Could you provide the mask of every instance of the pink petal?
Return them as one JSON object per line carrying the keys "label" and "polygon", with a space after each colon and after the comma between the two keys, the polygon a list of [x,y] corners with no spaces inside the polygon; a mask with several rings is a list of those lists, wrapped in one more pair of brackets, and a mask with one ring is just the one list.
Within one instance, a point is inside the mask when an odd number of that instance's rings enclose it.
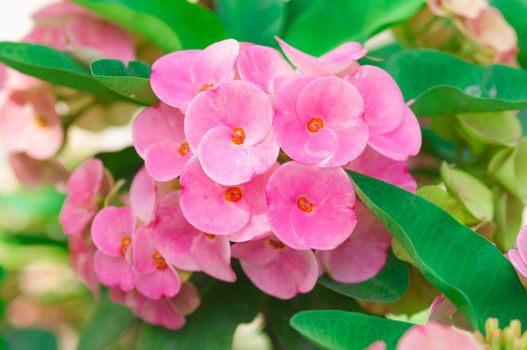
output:
{"label": "pink petal", "polygon": [[364,100],[364,117],[371,129],[371,134],[383,134],[394,130],[402,121],[404,117],[406,108],[401,90],[393,79],[387,72],[380,68],[374,66],[364,65],[359,68],[353,73],[347,77],[347,80],[357,87]]}
{"label": "pink petal", "polygon": [[483,350],[483,346],[478,343],[472,336],[470,333],[464,332],[449,326],[442,325],[434,322],[432,322],[425,325],[418,325],[413,327],[402,336],[397,346],[397,350],[420,350],[424,349],[431,350],[459,349],[468,350]]}
{"label": "pink petal", "polygon": [[202,50],[191,68],[191,78],[196,88],[196,94],[201,87],[210,84],[216,86],[223,82],[234,78],[234,67],[239,51],[239,43],[232,39],[227,39],[213,44]]}
{"label": "pink petal", "polygon": [[137,315],[146,322],[155,325],[162,326],[168,329],[173,330],[181,328],[185,325],[185,319],[184,317],[174,304],[173,299],[150,300],[145,298],[145,299],[141,306],[134,308]]}
{"label": "pink petal", "polygon": [[232,129],[243,128],[245,135],[244,145],[253,145],[259,143],[267,136],[272,125],[273,111],[269,98],[263,91],[251,83],[243,81],[230,81],[222,84],[215,89],[203,92],[192,101],[187,111],[185,119],[185,131],[191,150],[196,153],[205,134],[211,129],[217,126],[226,126]]}
{"label": "pink petal", "polygon": [[249,204],[243,196],[243,192],[241,199],[235,202],[230,202],[226,200],[225,193],[228,188],[218,185],[205,175],[196,156],[186,164],[180,179],[182,189],[180,201],[181,209],[186,219],[195,227],[204,232],[209,233],[225,235],[239,231],[249,220],[251,212]]}
{"label": "pink petal", "polygon": [[275,163],[279,153],[279,147],[271,130],[263,141],[254,145],[236,144],[232,141],[233,130],[226,126],[218,126],[209,130],[204,136],[201,142],[199,150],[199,159],[204,171],[211,179],[220,184],[227,186],[231,186],[236,185],[250,181],[254,176],[264,173]]}
{"label": "pink petal", "polygon": [[136,277],[136,287],[139,292],[150,299],[157,300],[166,297],[174,297],[179,291],[181,287],[181,282],[177,273],[177,272],[170,267],[168,267],[163,270],[156,270],[150,273],[140,274]]}
{"label": "pink petal", "polygon": [[153,220],[156,203],[156,185],[152,178],[149,175],[144,167],[142,167],[133,179],[130,190],[130,204],[136,216],[141,220],[144,225],[148,225]]}
{"label": "pink petal", "polygon": [[53,24],[57,25],[61,23],[65,18],[71,17],[77,15],[86,15],[91,16],[90,12],[82,7],[72,3],[66,2],[60,2],[56,3],[53,3],[46,6],[33,13],[32,18],[37,24],[42,25],[48,25]]}
{"label": "pink petal", "polygon": [[161,143],[153,146],[148,149],[145,155],[145,166],[151,176],[158,181],[165,182],[179,177],[186,163],[192,156],[192,152],[188,151],[189,152],[183,155],[180,154],[182,146],[174,143]]}
{"label": "pink petal", "polygon": [[522,227],[519,232],[516,239],[516,245],[521,256],[524,261],[527,261],[527,226],[522,226]]}
{"label": "pink petal", "polygon": [[156,265],[153,258],[156,251],[156,246],[154,241],[152,229],[149,227],[141,227],[134,233],[132,242],[133,262],[134,271],[139,274],[144,275],[156,271]]}
{"label": "pink petal", "polygon": [[404,161],[410,157],[418,154],[421,146],[422,138],[420,127],[416,118],[412,111],[407,106],[405,117],[401,124],[393,131],[383,135],[373,134],[370,135],[369,145],[378,152],[386,156],[395,160]]}
{"label": "pink petal", "polygon": [[280,253],[280,249],[275,249],[271,243],[273,243],[279,239],[272,237],[267,237],[263,239],[258,239],[241,243],[234,244],[231,248],[232,256],[246,262],[262,266],[270,263],[277,258]]}
{"label": "pink petal", "polygon": [[230,251],[230,245],[228,239],[224,237],[204,234],[200,234],[195,239],[192,245],[191,252],[194,259],[201,270],[211,276],[220,280],[230,282],[234,282],[236,279],[236,275],[230,265],[231,252]]}
{"label": "pink petal", "polygon": [[110,206],[101,210],[95,217],[92,224],[91,231],[92,240],[99,250],[100,250],[105,254],[114,257],[120,257],[122,254],[122,240],[126,237],[131,238],[133,234],[135,225],[135,218],[131,209],[129,208],[118,208]]}
{"label": "pink petal", "polygon": [[124,291],[131,291],[134,287],[134,276],[130,265],[123,257],[115,257],[106,255],[100,251],[96,251],[94,258],[94,266],[95,272],[99,280],[105,285],[111,287],[117,287]]}
{"label": "pink petal", "polygon": [[23,39],[24,42],[26,42],[49,46],[54,48],[58,50],[66,50],[66,36],[63,28],[59,27],[34,27]]}
{"label": "pink petal", "polygon": [[358,283],[369,279],[373,277],[382,270],[386,261],[389,248],[391,244],[391,236],[380,222],[362,205],[358,205],[356,209],[358,218],[358,223],[352,235],[343,243],[333,250],[324,251],[320,252],[320,256],[325,269],[333,280],[344,283]]}
{"label": "pink petal", "polygon": [[201,302],[200,296],[198,290],[191,282],[187,282],[182,284],[180,291],[177,296],[173,300],[174,304],[179,311],[184,315],[188,315],[192,313],[197,309]]}
{"label": "pink petal", "polygon": [[518,250],[514,249],[510,249],[507,253],[506,255],[509,260],[517,272],[525,279],[527,279],[527,264],[525,260],[523,258]]}
{"label": "pink petal", "polygon": [[386,344],[382,341],[377,341],[373,343],[367,348],[364,350],[386,350]]}
{"label": "pink petal", "polygon": [[[347,42],[332,50],[320,57],[320,61],[330,64],[339,65],[347,65],[349,66],[352,61],[356,61],[364,57],[367,53],[367,49],[364,49],[359,42]],[[345,69],[341,69],[342,72]]]}
{"label": "pink petal", "polygon": [[183,51],[178,51],[161,57],[152,65],[151,84],[152,88],[156,95],[165,103],[173,107],[185,109],[197,93],[196,88],[191,80],[189,67],[191,67],[197,59],[201,51],[197,50],[187,50]]}
{"label": "pink petal", "polygon": [[76,235],[71,237],[68,241],[68,246],[70,253],[71,266],[74,271],[87,285],[95,296],[99,296],[99,283],[94,270],[94,260],[95,248],[85,242],[85,238],[80,235]]}
{"label": "pink petal", "polygon": [[268,94],[273,95],[277,90],[287,79],[296,76],[292,68],[277,50],[272,48],[258,45],[253,45],[241,51],[238,60],[238,69],[241,79],[252,82]]}

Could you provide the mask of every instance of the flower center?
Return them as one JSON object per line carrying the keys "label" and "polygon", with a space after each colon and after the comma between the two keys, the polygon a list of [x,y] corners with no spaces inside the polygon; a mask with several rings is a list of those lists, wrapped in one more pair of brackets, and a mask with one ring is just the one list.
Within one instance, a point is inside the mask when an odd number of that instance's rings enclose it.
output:
{"label": "flower center", "polygon": [[160,254],[158,251],[155,251],[152,257],[154,261],[155,265],[158,270],[165,270],[168,266],[165,260]]}
{"label": "flower center", "polygon": [[189,150],[189,146],[187,142],[183,142],[180,146],[178,150],[178,153],[182,156],[183,156],[187,155],[190,149]]}
{"label": "flower center", "polygon": [[315,117],[309,121],[307,125],[307,129],[311,132],[317,132],[322,128],[324,127],[324,124],[322,119],[318,117]]}
{"label": "flower center", "polygon": [[268,242],[273,248],[277,249],[281,249],[285,248],[285,244],[279,241],[273,239],[269,239]]}
{"label": "flower center", "polygon": [[216,237],[214,234],[204,233],[205,237],[211,240],[214,240]]}
{"label": "flower center", "polygon": [[45,117],[41,116],[37,116],[34,118],[34,122],[38,128],[43,129],[45,129],[49,127],[50,126],[48,121],[47,121]]}
{"label": "flower center", "polygon": [[233,130],[233,134],[231,140],[232,138],[233,143],[239,145],[244,143],[245,135],[245,133],[243,129],[241,128],[237,128]]}
{"label": "flower center", "polygon": [[212,83],[208,83],[210,84],[206,84],[201,87],[198,91],[198,93],[200,93],[210,89],[214,87],[214,84]]}
{"label": "flower center", "polygon": [[297,205],[302,211],[306,212],[310,212],[313,210],[314,206],[314,205],[307,200],[306,197],[300,197],[297,201]]}
{"label": "flower center", "polygon": [[131,237],[127,236],[126,236],[122,238],[121,243],[120,249],[120,253],[122,257],[125,257],[128,247],[130,246],[132,242]]}
{"label": "flower center", "polygon": [[242,197],[242,192],[240,188],[238,187],[229,187],[225,192],[225,199],[230,202],[235,202],[239,201]]}

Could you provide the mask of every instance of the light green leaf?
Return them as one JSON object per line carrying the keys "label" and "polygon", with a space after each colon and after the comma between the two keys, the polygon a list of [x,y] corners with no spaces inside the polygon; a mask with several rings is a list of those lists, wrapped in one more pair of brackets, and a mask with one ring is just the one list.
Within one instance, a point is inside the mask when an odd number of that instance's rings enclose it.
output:
{"label": "light green leaf", "polygon": [[308,7],[305,12],[299,15],[289,24],[285,33],[285,41],[299,49],[315,55],[320,55],[347,41],[364,41],[373,35],[393,25],[404,21],[416,13],[424,4],[424,0],[317,0]]}
{"label": "light green leaf", "polygon": [[498,194],[495,208],[496,214],[495,213],[496,231],[494,237],[495,242],[501,250],[505,252],[512,248],[514,248],[516,244],[516,238],[522,225],[522,216],[524,208],[523,202],[516,197],[507,192],[503,191],[502,193]]}
{"label": "light green leaf", "polygon": [[363,350],[377,340],[383,340],[387,345],[387,350],[395,350],[398,339],[413,325],[409,323],[385,319],[374,316],[358,313],[333,310],[317,310],[315,311],[305,311],[295,314],[291,320],[291,325],[304,336],[316,344],[324,348],[335,350]]}
{"label": "light green leaf", "polygon": [[524,202],[527,203],[527,139],[523,139],[517,147],[513,149],[503,149],[497,152],[490,161],[487,169],[489,174],[495,178],[501,185]]}
{"label": "light green leaf", "polygon": [[139,104],[148,105],[154,105],[159,101],[153,92],[150,86],[150,81],[151,67],[145,63],[137,61],[130,61],[127,68],[122,61],[116,60],[108,60],[104,59],[95,61],[91,63],[91,70],[92,74],[98,82],[115,92]]}
{"label": "light green leaf", "polygon": [[457,219],[460,223],[465,224],[469,221],[473,221],[474,219],[459,203],[457,200],[450,196],[448,192],[440,187],[435,185],[429,185],[420,188],[417,190],[417,194],[435,204],[441,208],[446,211],[452,216]]}
{"label": "light green leaf", "polygon": [[461,114],[457,115],[457,119],[464,132],[470,137],[477,141],[483,142],[488,144],[509,146],[512,147],[518,144],[522,136],[521,124],[515,112],[507,111],[502,112],[492,112],[468,114]]}
{"label": "light green leaf", "polygon": [[495,317],[503,324],[508,324],[511,320],[518,319],[523,323],[527,323],[527,295],[513,267],[497,248],[484,238],[461,224],[442,209],[423,198],[381,181],[356,173],[349,172],[361,201],[378,217],[396,239],[400,241],[424,276],[452,302],[467,318],[475,328],[483,332],[485,321],[490,317]]}
{"label": "light green leaf", "polygon": [[450,115],[462,113],[482,112],[512,110],[527,108],[527,71],[499,65],[483,67],[468,63],[447,53],[431,50],[406,50],[391,56],[385,67],[398,83],[404,95],[406,100],[415,99],[412,109],[417,116],[427,116]]}
{"label": "light green leaf", "polygon": [[344,295],[366,301],[386,303],[394,302],[400,299],[407,289],[409,285],[409,271],[407,265],[396,258],[390,252],[385,266],[376,276],[364,282],[353,284],[344,284],[336,282],[325,275],[318,280],[320,284],[337,292]]}
{"label": "light green leaf", "polygon": [[81,5],[135,33],[137,33],[167,52],[183,49],[203,48],[208,45],[225,38],[223,27],[218,17],[207,9],[203,7],[185,0],[74,0],[77,4]]}

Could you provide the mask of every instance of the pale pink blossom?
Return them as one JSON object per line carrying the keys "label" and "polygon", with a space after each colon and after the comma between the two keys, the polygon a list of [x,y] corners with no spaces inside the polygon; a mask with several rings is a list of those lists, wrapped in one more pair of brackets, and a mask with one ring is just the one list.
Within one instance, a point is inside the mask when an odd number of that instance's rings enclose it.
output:
{"label": "pale pink blossom", "polygon": [[386,350],[386,344],[382,341],[377,341],[373,343],[367,348],[364,350]]}
{"label": "pale pink blossom", "polygon": [[488,0],[427,0],[428,7],[435,15],[443,17],[451,17],[455,16],[472,19],[478,17],[481,11],[488,7]]}
{"label": "pale pink blossom", "polygon": [[281,299],[290,299],[300,293],[307,293],[315,287],[318,276],[318,266],[314,253],[310,250],[297,250],[290,248],[273,236],[269,236],[262,238],[247,242],[235,244],[232,248],[233,256],[240,259],[241,265],[244,272],[255,285],[263,291],[268,294]]}
{"label": "pale pink blossom", "polygon": [[269,180],[267,187],[268,215],[269,223],[273,231],[280,240],[291,248],[302,250],[309,249],[328,250],[333,249],[342,243],[351,235],[356,223],[356,217],[354,209],[355,201],[355,193],[349,177],[342,168],[318,168],[313,166],[305,165],[293,161],[281,165],[273,174]]}
{"label": "pale pink blossom", "polygon": [[396,349],[399,350],[421,350],[425,349],[430,350],[444,350],[448,349],[457,350],[484,350],[483,346],[479,344],[471,334],[459,330],[452,327],[432,322],[427,324],[414,326],[407,331],[400,339]]}
{"label": "pale pink blossom", "polygon": [[365,56],[367,52],[359,42],[348,42],[341,45],[320,57],[320,58],[309,55],[291,46],[279,38],[275,37],[282,49],[284,53],[296,68],[306,75],[316,75],[320,76],[329,75],[336,75],[341,77],[351,72],[359,66],[357,60]]}
{"label": "pale pink blossom", "polygon": [[235,65],[239,51],[239,43],[231,38],[213,44],[202,50],[189,50],[179,51],[160,57],[152,66],[151,85],[156,95],[165,103],[177,108],[186,109],[194,97],[201,92],[215,88],[222,82],[234,79],[235,75]]}
{"label": "pale pink blossom", "polygon": [[159,103],[157,106],[146,108],[134,120],[132,129],[134,146],[139,155],[145,160],[145,166],[149,174],[157,181],[166,181],[171,180],[179,176],[184,166],[192,155],[191,151],[184,132],[184,116],[182,112],[163,103]]}
{"label": "pale pink blossom", "polygon": [[37,160],[30,157],[24,153],[10,153],[8,159],[12,169],[18,180],[25,185],[31,187],[40,186],[51,183],[58,189],[61,191],[66,191],[66,185],[68,178],[70,175],[69,171],[55,158],[43,160]]}
{"label": "pale pink blossom", "polygon": [[516,241],[516,248],[508,251],[506,255],[507,257],[514,267],[523,283],[527,283],[527,226],[523,226],[517,236]]}
{"label": "pale pink blossom", "polygon": [[205,173],[214,181],[223,185],[230,186],[248,182],[255,176],[265,173],[275,162],[278,156],[279,148],[272,131],[273,109],[268,96],[260,89],[253,84],[243,81],[230,81],[219,85],[216,89],[205,91],[194,99],[188,108],[185,118],[185,133],[191,150],[199,156],[199,160]]}
{"label": "pale pink blossom", "polygon": [[134,177],[130,189],[129,201],[136,217],[141,221],[143,225],[147,225],[151,223],[154,218],[156,208],[158,193],[155,181],[151,178],[143,166]]}
{"label": "pale pink blossom", "polygon": [[273,124],[273,128],[278,142],[286,154],[298,162],[326,167],[342,166],[357,157],[364,149],[368,141],[368,126],[363,118],[364,108],[364,102],[358,90],[351,84],[340,78],[329,76],[327,77],[302,77],[290,81],[281,88],[275,98],[276,115]]}

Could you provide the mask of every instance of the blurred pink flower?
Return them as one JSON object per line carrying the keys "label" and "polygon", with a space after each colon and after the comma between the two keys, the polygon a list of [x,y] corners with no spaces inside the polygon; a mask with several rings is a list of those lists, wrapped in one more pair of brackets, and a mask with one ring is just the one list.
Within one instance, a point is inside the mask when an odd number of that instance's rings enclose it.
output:
{"label": "blurred pink flower", "polygon": [[506,254],[506,256],[512,264],[516,270],[519,276],[523,283],[527,283],[527,226],[523,226],[519,232],[516,239],[516,249],[510,249]]}
{"label": "blurred pink flower", "polygon": [[247,242],[235,244],[232,248],[233,256],[240,259],[241,265],[244,272],[255,285],[263,291],[268,294],[281,299],[290,299],[300,293],[307,293],[315,287],[318,276],[318,266],[314,253],[310,250],[295,250],[290,248],[273,236],[268,236],[263,238],[257,239]]}
{"label": "blurred pink flower", "polygon": [[195,98],[190,105],[185,116],[185,132],[191,149],[194,153],[199,155],[199,160],[205,173],[217,183],[228,186],[236,185],[248,182],[255,176],[265,173],[275,162],[278,156],[279,148],[272,131],[273,109],[268,96],[260,89],[251,83],[242,81],[229,81],[221,84],[215,89],[204,92]]}
{"label": "blurred pink flower", "polygon": [[137,116],[133,123],[133,140],[134,146],[139,154],[145,161],[145,166],[149,174],[157,181],[166,181],[171,180],[179,176],[184,166],[192,155],[184,133],[184,116],[182,112],[163,103],[159,103],[157,106],[146,108]]}
{"label": "blurred pink flower", "polygon": [[382,341],[377,341],[373,343],[367,348],[364,350],[386,350],[386,344]]}
{"label": "blurred pink flower", "polygon": [[428,6],[433,13],[438,16],[444,17],[448,17],[455,16],[472,19],[478,17],[481,11],[488,7],[488,0],[427,0]]}
{"label": "blurred pink flower", "polygon": [[69,171],[55,158],[43,160],[37,160],[30,157],[24,153],[11,153],[8,158],[12,169],[19,181],[25,185],[31,187],[36,187],[51,183],[60,191],[67,191],[66,185],[68,178],[70,175]]}
{"label": "blurred pink flower", "polygon": [[275,37],[286,56],[298,70],[307,75],[316,75],[320,76],[329,75],[336,75],[341,77],[351,72],[359,66],[357,60],[365,56],[367,52],[359,42],[348,42],[341,45],[320,57],[320,58],[309,55],[291,46],[279,38]]}
{"label": "blurred pink flower", "polygon": [[269,180],[267,187],[268,215],[269,223],[273,231],[280,240],[291,248],[301,250],[310,249],[327,250],[334,249],[350,236],[356,224],[356,217],[354,209],[355,201],[355,193],[351,182],[348,176],[342,168],[318,168],[313,166],[305,165],[293,161],[281,165],[273,174]]}
{"label": "blurred pink flower", "polygon": [[95,247],[92,245],[86,242],[86,238],[82,235],[76,235],[69,238],[68,243],[72,268],[75,273],[85,282],[95,296],[99,296],[99,283],[94,268],[94,261]]}
{"label": "blurred pink flower", "polygon": [[285,84],[276,95],[275,102],[276,114],[273,127],[278,142],[286,154],[298,162],[326,167],[342,166],[357,157],[364,149],[368,141],[368,127],[363,117],[364,103],[359,91],[351,84],[337,77],[330,76],[326,77],[303,77],[292,80]]}
{"label": "blurred pink flower", "polygon": [[471,334],[459,330],[452,327],[432,322],[425,325],[419,325],[411,327],[401,338],[397,346],[397,350],[421,350],[425,349],[430,350],[444,350],[448,349],[465,350],[483,350],[484,348],[473,338]]}
{"label": "blurred pink flower", "polygon": [[161,57],[152,66],[151,84],[154,92],[162,101],[171,106],[185,110],[195,96],[204,91],[215,88],[222,82],[234,79],[235,73],[234,69],[240,46],[238,42],[232,39],[228,39],[213,44],[202,50],[190,50],[178,51]]}

